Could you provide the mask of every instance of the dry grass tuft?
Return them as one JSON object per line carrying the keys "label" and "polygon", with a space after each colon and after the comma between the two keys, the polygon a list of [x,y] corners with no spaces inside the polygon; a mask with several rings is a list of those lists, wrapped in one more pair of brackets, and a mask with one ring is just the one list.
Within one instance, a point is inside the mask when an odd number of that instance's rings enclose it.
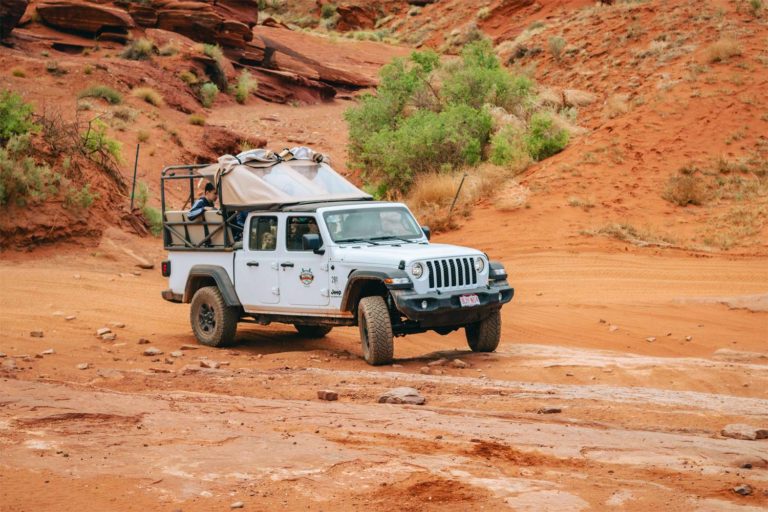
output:
{"label": "dry grass tuft", "polygon": [[605,114],[610,120],[629,112],[631,108],[630,105],[628,95],[624,94],[614,94],[606,101],[605,110]]}
{"label": "dry grass tuft", "polygon": [[662,197],[666,200],[676,205],[685,207],[690,204],[697,205],[701,205],[706,202],[709,196],[704,180],[699,175],[694,172],[684,172],[671,176],[668,181]]}
{"label": "dry grass tuft", "polygon": [[725,62],[733,57],[742,55],[742,51],[738,42],[732,39],[721,39],[709,46],[706,51],[707,62],[712,63]]}
{"label": "dry grass tuft", "polygon": [[499,193],[494,202],[495,208],[500,211],[505,212],[511,211],[526,207],[528,199],[531,193],[529,188],[519,184],[517,182],[513,182],[508,185]]}
{"label": "dry grass tuft", "polygon": [[[467,169],[465,178],[450,219],[448,213],[463,177],[465,173],[435,173],[423,175],[418,177],[405,200],[418,219],[436,232],[455,228],[457,218],[469,216],[474,205],[481,200],[494,198],[498,190],[514,175],[514,170],[489,164],[484,164],[475,168]],[[495,198],[494,205],[499,200]]]}
{"label": "dry grass tuft", "polygon": [[143,100],[148,103],[154,106],[159,107],[163,105],[164,101],[162,97],[158,92],[151,88],[147,87],[139,87],[132,90],[132,95]]}

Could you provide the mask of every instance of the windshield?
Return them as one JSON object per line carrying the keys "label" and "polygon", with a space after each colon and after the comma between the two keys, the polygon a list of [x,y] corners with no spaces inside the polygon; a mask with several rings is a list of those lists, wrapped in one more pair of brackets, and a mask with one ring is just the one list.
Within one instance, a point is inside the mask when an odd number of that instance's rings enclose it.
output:
{"label": "windshield", "polygon": [[324,213],[324,219],[332,240],[336,242],[380,240],[392,239],[409,240],[420,239],[423,235],[420,227],[408,210],[402,207],[383,207],[332,211]]}

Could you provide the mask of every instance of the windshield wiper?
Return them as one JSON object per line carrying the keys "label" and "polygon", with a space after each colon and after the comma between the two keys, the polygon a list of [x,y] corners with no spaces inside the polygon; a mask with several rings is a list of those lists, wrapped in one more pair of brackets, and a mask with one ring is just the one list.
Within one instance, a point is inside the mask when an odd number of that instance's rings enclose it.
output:
{"label": "windshield wiper", "polygon": [[374,237],[370,239],[373,240],[394,240],[401,241],[407,243],[415,243],[411,240],[405,239],[401,237],[392,235],[387,235],[389,236],[384,236]]}
{"label": "windshield wiper", "polygon": [[369,243],[373,245],[381,245],[369,239],[357,238],[346,238],[348,239],[344,239],[336,240],[336,243]]}

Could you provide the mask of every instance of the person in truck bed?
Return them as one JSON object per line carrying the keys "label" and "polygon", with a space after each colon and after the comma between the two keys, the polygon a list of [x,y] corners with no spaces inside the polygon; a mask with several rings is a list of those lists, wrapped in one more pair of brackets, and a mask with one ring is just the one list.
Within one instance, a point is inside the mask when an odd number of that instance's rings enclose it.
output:
{"label": "person in truck bed", "polygon": [[217,192],[215,186],[211,183],[206,183],[203,196],[195,201],[187,215],[188,220],[192,221],[198,218],[207,209],[214,208],[217,197]]}

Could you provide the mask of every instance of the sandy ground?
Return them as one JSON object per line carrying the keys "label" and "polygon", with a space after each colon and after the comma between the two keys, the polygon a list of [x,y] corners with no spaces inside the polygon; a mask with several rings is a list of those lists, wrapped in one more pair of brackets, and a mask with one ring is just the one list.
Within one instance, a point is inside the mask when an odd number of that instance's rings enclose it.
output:
{"label": "sandy ground", "polygon": [[[289,326],[241,327],[238,346],[223,351],[199,346],[172,357],[183,345],[195,344],[188,323],[188,306],[165,303],[158,294],[166,284],[157,270],[140,271],[106,239],[97,249],[59,254],[53,249],[38,256],[8,255],[0,264],[0,353],[0,510],[225,510],[240,500],[248,510],[750,510],[768,508],[768,440],[748,441],[720,437],[720,430],[731,422],[768,427],[768,314],[764,310],[768,271],[764,259],[724,257],[698,258],[675,252],[550,249],[503,250],[504,241],[487,241],[478,233],[478,245],[505,261],[518,294],[503,312],[503,339],[496,354],[467,353],[463,333],[418,335],[397,339],[395,365],[374,369],[362,361],[356,329],[335,329],[325,340],[301,340]],[[397,386],[414,386],[428,399],[424,407],[376,404],[378,394]],[[123,240],[158,262],[163,256],[157,242]],[[464,360],[470,367],[433,366],[426,375],[420,369],[441,358]],[[315,393],[324,388],[339,392],[339,402],[320,402]],[[107,343],[95,337],[96,329],[110,326],[118,338]],[[730,489],[745,483],[753,487],[752,496],[739,496]],[[467,237],[467,230],[438,237],[447,242]],[[219,369],[200,368],[200,359],[220,361]],[[141,355],[150,346],[164,352],[155,358]],[[560,413],[542,414],[545,408],[560,408]],[[43,330],[43,337],[30,337],[33,330]]]}

